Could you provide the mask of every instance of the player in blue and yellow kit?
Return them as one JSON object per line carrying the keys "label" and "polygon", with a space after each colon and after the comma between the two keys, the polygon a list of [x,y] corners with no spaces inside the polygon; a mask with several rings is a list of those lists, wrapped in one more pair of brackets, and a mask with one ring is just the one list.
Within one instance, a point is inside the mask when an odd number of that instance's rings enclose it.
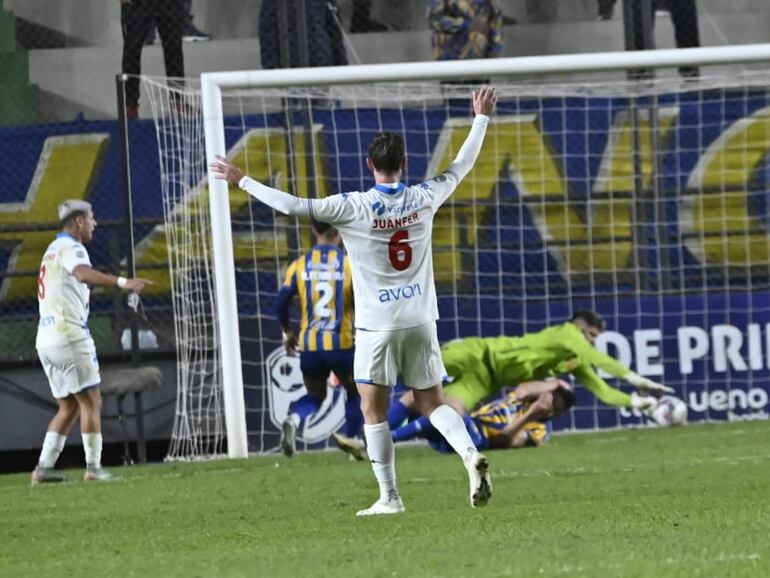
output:
{"label": "player in blue and yellow kit", "polygon": [[[532,447],[538,447],[550,438],[551,430],[551,418],[562,415],[575,404],[575,396],[569,384],[560,379],[522,383],[501,398],[487,403],[464,417],[466,427],[478,450]],[[418,437],[427,438],[432,448],[442,452],[452,452],[451,448],[443,437],[424,418],[418,418],[392,431],[394,441],[404,441]]]}
{"label": "player in blue and yellow kit", "polygon": [[[557,379],[522,383],[501,398],[489,402],[471,413],[463,415],[463,421],[474,444],[479,451],[491,449],[511,449],[540,446],[550,438],[551,430],[550,420],[568,411],[575,404],[575,396],[568,382]],[[397,428],[391,423],[393,442],[399,442],[419,438],[425,438],[435,450],[449,454],[454,450],[426,418],[414,414],[415,419]],[[352,454],[360,450],[361,441],[351,440],[336,441],[342,450]]]}
{"label": "player in blue and yellow kit", "polygon": [[[289,267],[277,299],[276,312],[283,331],[284,345],[288,354],[294,356],[300,351],[300,365],[307,394],[289,405],[289,414],[282,426],[281,448],[286,456],[292,456],[296,448],[296,433],[305,426],[306,419],[320,408],[326,396],[328,378],[333,370],[346,392],[346,436],[358,437],[363,421],[360,406],[360,400],[353,378],[353,299],[352,276],[348,258],[340,246],[340,233],[329,224],[313,221],[312,227],[316,237],[316,244],[308,253],[294,261]],[[299,335],[293,332],[289,319],[290,303],[296,294],[299,298],[301,317]],[[362,459],[362,454],[355,457]]]}

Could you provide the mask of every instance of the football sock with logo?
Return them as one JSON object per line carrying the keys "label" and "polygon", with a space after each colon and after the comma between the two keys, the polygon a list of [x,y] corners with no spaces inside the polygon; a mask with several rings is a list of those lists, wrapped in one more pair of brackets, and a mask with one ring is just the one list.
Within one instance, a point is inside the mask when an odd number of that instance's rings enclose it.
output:
{"label": "football sock with logo", "polygon": [[398,400],[392,403],[388,411],[387,418],[388,423],[391,429],[399,428],[411,415],[412,411],[399,401]]}
{"label": "football sock with logo", "polygon": [[346,421],[345,426],[345,433],[348,437],[352,437],[356,438],[361,436],[362,431],[363,417],[360,406],[361,402],[360,397],[356,392],[356,395],[348,396],[345,403],[345,417]]}
{"label": "football sock with logo", "polygon": [[462,417],[451,406],[444,404],[436,408],[430,415],[430,423],[440,432],[455,451],[464,461],[477,454],[477,450],[472,440],[469,435]]}
{"label": "football sock with logo", "polygon": [[367,450],[374,474],[378,482],[380,490],[380,500],[385,501],[399,499],[396,480],[394,447],[387,421],[377,424],[364,424],[364,432],[367,445]]}
{"label": "football sock with logo", "polygon": [[100,468],[101,466],[102,444],[102,433],[82,433],[82,438],[87,467]]}
{"label": "football sock with logo", "polygon": [[431,427],[429,419],[421,415],[420,417],[398,428],[392,432],[392,438],[394,442],[397,442],[409,440],[419,436],[426,428]]}
{"label": "football sock with logo", "polygon": [[44,468],[53,468],[65,444],[66,436],[55,432],[48,431],[45,436],[39,459],[39,465]]}
{"label": "football sock with logo", "polygon": [[289,415],[294,414],[300,419],[297,423],[295,420],[295,426],[301,430],[304,426],[307,418],[319,410],[322,404],[322,400],[310,394],[306,394],[297,400],[291,403],[289,407]]}

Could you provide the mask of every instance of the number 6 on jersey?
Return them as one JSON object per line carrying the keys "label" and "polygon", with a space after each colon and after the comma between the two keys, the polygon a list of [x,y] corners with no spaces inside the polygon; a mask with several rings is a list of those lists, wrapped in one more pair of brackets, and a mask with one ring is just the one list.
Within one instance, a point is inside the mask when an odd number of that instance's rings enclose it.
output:
{"label": "number 6 on jersey", "polygon": [[388,246],[389,256],[390,262],[394,269],[398,271],[402,271],[406,269],[410,266],[412,259],[412,247],[407,243],[409,235],[407,230],[399,230],[392,235],[389,241]]}

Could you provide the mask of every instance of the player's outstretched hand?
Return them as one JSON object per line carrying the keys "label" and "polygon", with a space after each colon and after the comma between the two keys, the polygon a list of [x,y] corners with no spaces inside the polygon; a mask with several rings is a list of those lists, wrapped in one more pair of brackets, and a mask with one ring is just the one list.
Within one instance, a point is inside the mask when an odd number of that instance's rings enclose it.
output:
{"label": "player's outstretched hand", "polygon": [[484,84],[479,90],[473,92],[473,109],[475,114],[491,115],[494,109],[497,99],[496,93],[494,88]]}
{"label": "player's outstretched hand", "polygon": [[140,278],[129,278],[123,288],[126,291],[140,293],[144,290],[146,286],[154,284],[151,280]]}
{"label": "player's outstretched hand", "polygon": [[210,167],[216,178],[224,180],[232,184],[238,184],[245,174],[236,166],[221,155],[216,155],[217,161],[211,163]]}
{"label": "player's outstretched hand", "polygon": [[641,391],[646,392],[667,393],[671,394],[675,392],[672,388],[664,385],[649,379],[649,378],[641,376],[633,372],[630,372],[623,378],[627,381]]}
{"label": "player's outstretched hand", "polygon": [[652,410],[657,404],[657,398],[650,396],[643,396],[633,391],[630,396],[631,398],[631,408],[639,410],[644,413]]}
{"label": "player's outstretched hand", "polygon": [[672,388],[663,384],[647,379],[636,387],[642,391],[650,392],[672,394],[676,391]]}

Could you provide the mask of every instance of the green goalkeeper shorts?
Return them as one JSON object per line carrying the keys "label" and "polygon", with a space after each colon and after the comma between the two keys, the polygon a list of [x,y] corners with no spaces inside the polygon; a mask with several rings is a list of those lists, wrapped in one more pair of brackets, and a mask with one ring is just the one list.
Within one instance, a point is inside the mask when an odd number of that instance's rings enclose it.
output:
{"label": "green goalkeeper shorts", "polygon": [[494,386],[487,359],[488,353],[483,338],[468,338],[451,341],[442,348],[442,359],[448,374],[452,379],[451,383],[443,390],[445,394],[462,401],[467,411],[471,410],[480,402],[496,392],[499,388]]}

